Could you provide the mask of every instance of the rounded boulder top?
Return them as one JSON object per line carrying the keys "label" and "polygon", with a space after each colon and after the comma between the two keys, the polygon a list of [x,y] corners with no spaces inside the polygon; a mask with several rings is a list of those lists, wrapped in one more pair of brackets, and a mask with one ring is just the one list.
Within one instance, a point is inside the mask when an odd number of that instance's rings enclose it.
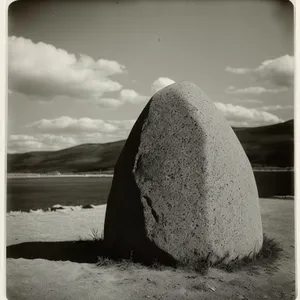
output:
{"label": "rounded boulder top", "polygon": [[213,103],[194,83],[180,82],[171,85],[157,92],[150,100],[136,122],[117,161],[112,185],[107,204],[104,232],[104,242],[111,251],[122,257],[134,256],[138,260],[150,263],[156,260],[166,263],[181,262],[195,262],[208,256],[213,263],[225,257],[229,260],[255,253],[261,249],[263,239],[261,218],[257,188],[250,163],[235,133]]}

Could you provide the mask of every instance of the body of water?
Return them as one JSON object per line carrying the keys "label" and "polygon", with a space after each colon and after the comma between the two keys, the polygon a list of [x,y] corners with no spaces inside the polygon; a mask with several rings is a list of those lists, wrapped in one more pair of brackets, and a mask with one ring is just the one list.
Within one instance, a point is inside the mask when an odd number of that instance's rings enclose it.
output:
{"label": "body of water", "polygon": [[[57,204],[69,206],[86,205],[88,204],[95,205],[105,204],[111,187],[112,177],[37,177],[33,178],[7,178],[7,211],[27,211],[41,209],[46,210],[53,205]],[[283,172],[265,171],[254,172],[254,173],[260,197],[267,197],[277,196],[294,195],[294,171]]]}
{"label": "body of water", "polygon": [[30,178],[9,178],[7,181],[7,211],[27,211],[39,209],[46,210],[56,204],[71,206],[84,205],[88,204],[95,205],[106,204],[112,181],[112,177],[47,177]]}

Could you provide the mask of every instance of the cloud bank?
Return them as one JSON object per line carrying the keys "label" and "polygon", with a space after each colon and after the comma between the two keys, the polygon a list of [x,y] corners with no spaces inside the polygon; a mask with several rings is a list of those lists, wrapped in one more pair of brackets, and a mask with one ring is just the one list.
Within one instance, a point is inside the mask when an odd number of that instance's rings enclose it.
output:
{"label": "cloud bank", "polygon": [[[21,94],[34,101],[41,102],[69,98],[96,105],[102,108],[117,108],[127,103],[135,104],[139,104],[147,101],[150,97],[142,95],[131,89],[122,89],[122,84],[109,78],[114,75],[127,73],[125,66],[116,61],[103,59],[95,60],[87,55],[81,54],[77,56],[64,50],[43,42],[35,43],[29,39],[12,36],[8,38],[8,74],[9,94]],[[117,97],[107,97],[104,93],[119,92]]]}
{"label": "cloud bank", "polygon": [[88,101],[89,103],[94,104],[102,108],[117,108],[123,105],[128,103],[131,104],[141,104],[149,100],[151,98],[150,97],[142,95],[136,92],[135,90],[131,89],[122,89],[117,98],[101,98],[103,97],[93,99]]}
{"label": "cloud bank", "polygon": [[[238,75],[250,75],[259,86],[254,86],[242,88],[238,88],[231,86],[228,87],[225,92],[228,94],[237,95],[245,95],[250,94],[259,95],[265,93],[270,93],[274,94],[287,91],[294,86],[294,57],[289,55],[285,55],[277,58],[264,61],[256,68],[236,68],[228,66],[225,69],[227,72]],[[272,87],[264,87],[266,84]]]}
{"label": "cloud bank", "polygon": [[36,132],[45,133],[58,133],[62,134],[65,133],[69,134],[92,133],[115,133],[119,132],[123,130],[127,131],[131,129],[135,121],[136,120],[108,120],[85,118],[72,118],[67,116],[63,116],[55,119],[43,119],[27,125],[28,128],[33,128]]}
{"label": "cloud bank", "polygon": [[77,139],[71,136],[64,136],[47,134],[33,135],[13,134],[8,137],[8,153],[19,153],[31,151],[48,151],[57,150],[77,145]]}
{"label": "cloud bank", "polygon": [[141,95],[135,91],[131,89],[123,89],[120,93],[120,97],[121,101],[134,104],[139,104],[144,102],[150,99],[148,98],[150,97]]}
{"label": "cloud bank", "polygon": [[97,99],[105,93],[118,91],[122,88],[121,84],[111,79],[110,76],[117,74],[121,74],[125,72],[125,66],[115,61],[103,59],[96,60],[86,55],[82,54],[78,57],[62,49],[57,48],[52,45],[41,42],[35,43],[28,39],[12,36],[8,38],[8,79],[9,89],[27,95],[31,95],[49,99],[58,96],[63,96],[81,99]]}
{"label": "cloud bank", "polygon": [[265,83],[269,83],[275,86],[280,87],[284,87],[288,88],[293,86],[294,82],[294,57],[289,55],[285,55],[277,58],[264,61],[257,67],[252,69],[250,68],[240,68],[226,67],[226,71],[234,74],[243,75],[248,74],[252,76],[258,82]]}
{"label": "cloud bank", "polygon": [[215,105],[220,110],[231,126],[238,127],[253,127],[273,124],[283,122],[283,120],[276,116],[268,112],[253,108],[247,108],[240,106],[231,104],[227,104],[216,102]]}
{"label": "cloud bank", "polygon": [[10,153],[46,150],[57,150],[85,143],[103,143],[126,139],[136,120],[108,120],[84,118],[72,118],[67,116],[63,116],[55,119],[43,119],[27,125],[27,127],[35,132],[32,134],[13,134],[8,137],[8,152]]}

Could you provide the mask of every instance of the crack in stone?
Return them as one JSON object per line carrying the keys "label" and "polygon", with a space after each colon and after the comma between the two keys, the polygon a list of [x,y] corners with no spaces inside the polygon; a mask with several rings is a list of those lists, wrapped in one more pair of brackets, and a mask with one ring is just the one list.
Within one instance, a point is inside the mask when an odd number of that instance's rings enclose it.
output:
{"label": "crack in stone", "polygon": [[151,212],[153,216],[157,223],[159,220],[159,218],[157,214],[152,205],[152,199],[151,201],[150,197],[146,196],[143,196],[146,201],[147,205],[150,207],[151,211]]}

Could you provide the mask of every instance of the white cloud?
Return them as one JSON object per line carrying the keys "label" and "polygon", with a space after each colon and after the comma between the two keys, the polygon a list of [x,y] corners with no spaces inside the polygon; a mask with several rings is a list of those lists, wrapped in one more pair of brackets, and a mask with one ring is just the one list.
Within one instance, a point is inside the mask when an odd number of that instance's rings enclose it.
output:
{"label": "white cloud", "polygon": [[27,127],[34,129],[35,134],[31,135],[17,134],[13,134],[8,137],[8,153],[35,151],[57,150],[85,143],[103,143],[126,139],[136,120],[105,120],[84,118],[78,119],[73,119],[69,117],[62,117],[57,119],[47,120],[41,120],[28,125]]}
{"label": "white cloud", "polygon": [[70,136],[66,136],[46,134],[34,135],[36,136],[30,135],[17,135],[13,134],[8,137],[8,153],[13,153],[20,152],[35,151],[56,150],[64,148],[73,146],[77,144],[76,138]]}
{"label": "white cloud", "polygon": [[278,57],[278,58],[265,61],[256,69],[254,70],[254,74],[258,80],[265,81],[272,83],[279,86],[289,87],[293,85],[294,77],[294,56],[284,55],[286,56]]}
{"label": "white cloud", "polygon": [[56,96],[63,96],[85,100],[92,99],[99,99],[104,93],[118,91],[122,88],[121,84],[110,79],[109,76],[125,72],[125,67],[117,62],[103,59],[96,60],[86,55],[81,55],[78,57],[62,49],[57,48],[52,45],[41,42],[35,43],[28,39],[13,36],[8,38],[8,79],[9,89],[25,94],[51,99]]}
{"label": "white cloud", "polygon": [[163,88],[174,83],[175,83],[175,81],[169,78],[165,77],[160,77],[154,81],[151,86],[151,91],[153,94],[157,92]]}
{"label": "white cloud", "polygon": [[[134,104],[138,104],[143,103],[150,99],[150,97],[142,95],[131,89],[122,89],[117,98],[104,98],[100,97],[87,101],[92,104],[95,104],[100,107],[105,108],[117,108],[127,103]],[[81,99],[80,102],[82,102]]]}
{"label": "white cloud", "polygon": [[114,133],[122,131],[127,131],[131,129],[135,121],[136,120],[108,120],[85,118],[81,118],[77,119],[71,118],[67,116],[63,116],[55,119],[43,119],[27,125],[27,127],[32,128],[38,132],[47,133],[66,133],[70,134],[89,133]]}
{"label": "white cloud", "polygon": [[289,89],[286,87],[280,87],[272,89],[270,89],[263,87],[257,87],[259,86],[254,87],[238,88],[231,86],[226,89],[226,93],[228,94],[237,95],[251,94],[258,95],[264,93],[271,93],[275,94],[281,92],[287,91]]}
{"label": "white cloud", "polygon": [[45,134],[23,135],[10,135],[8,138],[8,153],[19,153],[31,151],[49,151],[58,150],[82,144],[87,143],[102,143],[111,142],[119,140],[126,139],[129,132],[124,130],[122,131],[107,134],[99,133],[89,133],[81,134],[83,133],[73,134]]}
{"label": "white cloud", "polygon": [[252,69],[250,68],[238,68],[226,67],[225,71],[232,73],[242,75],[249,74],[253,76],[258,82],[263,82],[270,83],[276,86],[283,87],[289,87],[293,86],[294,76],[294,56],[286,55],[273,59],[267,60],[263,62],[257,67]]}
{"label": "white cloud", "polygon": [[260,126],[278,123],[283,122],[283,120],[276,116],[268,112],[263,111],[253,108],[246,108],[241,106],[230,104],[226,104],[218,102],[214,105],[222,112],[224,116],[228,121],[231,126],[235,126],[237,127],[241,126],[245,127],[251,127]]}
{"label": "white cloud", "polygon": [[149,100],[149,98],[148,96],[144,96],[139,94],[135,91],[131,89],[123,89],[120,93],[120,97],[121,101],[129,103],[136,104],[142,103],[148,100]]}
{"label": "white cloud", "polygon": [[283,105],[285,106],[279,105],[272,105],[270,106],[266,106],[258,107],[257,109],[263,110],[266,111],[273,111],[286,110],[290,110],[294,109],[294,106],[292,105]]}

